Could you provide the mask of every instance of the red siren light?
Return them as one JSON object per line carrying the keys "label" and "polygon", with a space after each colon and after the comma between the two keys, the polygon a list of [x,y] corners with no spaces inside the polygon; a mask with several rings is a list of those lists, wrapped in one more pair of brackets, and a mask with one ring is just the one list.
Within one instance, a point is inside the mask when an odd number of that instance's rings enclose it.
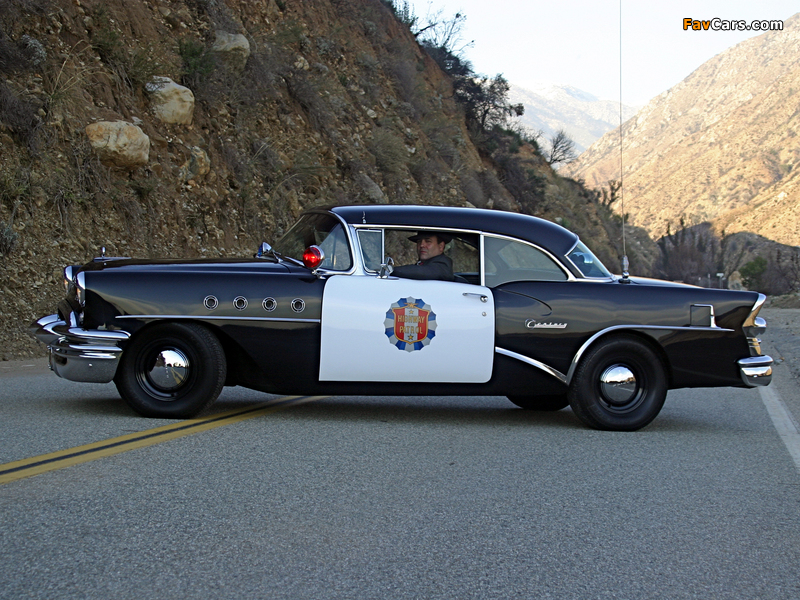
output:
{"label": "red siren light", "polygon": [[325,258],[323,250],[314,244],[304,250],[302,259],[305,266],[310,269],[315,269],[321,265]]}

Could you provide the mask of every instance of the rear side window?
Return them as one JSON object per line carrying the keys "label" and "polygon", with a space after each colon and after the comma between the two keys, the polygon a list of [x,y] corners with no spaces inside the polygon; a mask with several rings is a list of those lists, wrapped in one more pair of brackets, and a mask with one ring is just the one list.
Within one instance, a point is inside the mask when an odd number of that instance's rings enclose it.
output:
{"label": "rear side window", "polygon": [[608,278],[613,276],[600,261],[583,243],[579,241],[574,248],[567,256],[583,274],[584,276],[594,278]]}
{"label": "rear side window", "polygon": [[565,281],[569,278],[563,268],[544,252],[528,244],[512,240],[486,236],[484,240],[485,272],[485,282],[488,287],[495,287],[507,282],[520,281]]}

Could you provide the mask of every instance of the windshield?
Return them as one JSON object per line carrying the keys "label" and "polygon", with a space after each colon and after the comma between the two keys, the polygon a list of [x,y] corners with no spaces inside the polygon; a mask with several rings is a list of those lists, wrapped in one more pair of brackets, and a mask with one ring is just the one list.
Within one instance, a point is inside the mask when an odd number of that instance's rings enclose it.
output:
{"label": "windshield", "polygon": [[611,273],[605,267],[580,240],[575,247],[567,256],[575,266],[582,272],[585,277],[602,278],[608,278],[612,277]]}
{"label": "windshield", "polygon": [[325,214],[305,214],[295,225],[291,227],[275,245],[273,250],[282,255],[302,262],[304,249],[312,245],[318,245],[324,253],[325,259],[319,268],[324,269],[346,271],[352,267],[352,259],[346,234],[343,226],[336,218]]}

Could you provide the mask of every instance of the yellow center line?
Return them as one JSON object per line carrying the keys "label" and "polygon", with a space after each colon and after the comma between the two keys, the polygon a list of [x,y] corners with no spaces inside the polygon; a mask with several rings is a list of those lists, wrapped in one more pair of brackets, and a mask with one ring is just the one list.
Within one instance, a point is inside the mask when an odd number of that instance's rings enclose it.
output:
{"label": "yellow center line", "polygon": [[325,398],[325,396],[288,396],[249,406],[245,408],[216,414],[197,419],[191,419],[168,425],[125,435],[67,449],[24,459],[0,465],[0,485],[24,478],[113,455],[152,445],[265,415],[293,406]]}

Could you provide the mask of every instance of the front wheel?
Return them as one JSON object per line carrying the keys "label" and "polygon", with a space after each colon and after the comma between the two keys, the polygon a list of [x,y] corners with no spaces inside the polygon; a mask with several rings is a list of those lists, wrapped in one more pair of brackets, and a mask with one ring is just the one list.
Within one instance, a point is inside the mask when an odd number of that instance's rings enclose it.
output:
{"label": "front wheel", "polygon": [[120,394],[132,409],[145,417],[170,418],[187,418],[195,416],[207,408],[215,401],[222,389],[226,376],[226,364],[224,352],[220,343],[214,334],[204,327],[191,323],[162,323],[142,331],[124,350],[119,368],[114,381]]}
{"label": "front wheel", "polygon": [[647,425],[658,415],[665,401],[667,390],[667,379],[662,361],[649,345],[634,336],[618,336],[600,343],[591,349],[581,361],[574,375],[568,394],[569,402],[574,412],[583,423],[595,429],[626,431],[635,431]]}

